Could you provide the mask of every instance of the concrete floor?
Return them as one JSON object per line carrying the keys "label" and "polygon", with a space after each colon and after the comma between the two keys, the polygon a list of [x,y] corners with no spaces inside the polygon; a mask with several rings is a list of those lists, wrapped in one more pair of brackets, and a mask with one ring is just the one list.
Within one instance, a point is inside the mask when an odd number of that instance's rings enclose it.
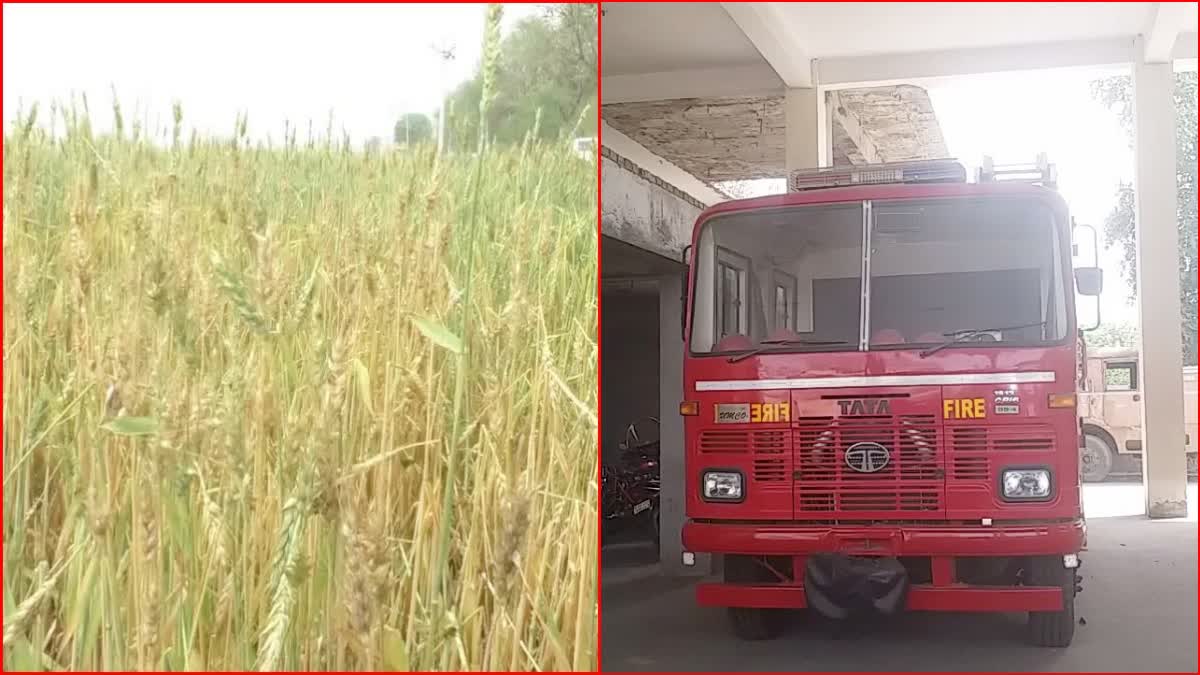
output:
{"label": "concrete floor", "polygon": [[1169,521],[1150,521],[1144,517],[1144,493],[1140,484],[1106,484],[1085,486],[1085,503],[1088,514],[1089,548],[1081,571],[1084,591],[1077,600],[1077,613],[1087,624],[1078,626],[1072,647],[1060,650],[1031,647],[1025,643],[1025,615],[912,613],[864,635],[834,640],[827,624],[816,618],[799,617],[780,640],[754,643],[738,641],[728,630],[724,610],[695,606],[690,579],[659,577],[645,547],[622,543],[604,552],[601,664],[604,671],[950,671],[1197,671],[1197,496],[1195,483],[1188,486],[1189,518]]}

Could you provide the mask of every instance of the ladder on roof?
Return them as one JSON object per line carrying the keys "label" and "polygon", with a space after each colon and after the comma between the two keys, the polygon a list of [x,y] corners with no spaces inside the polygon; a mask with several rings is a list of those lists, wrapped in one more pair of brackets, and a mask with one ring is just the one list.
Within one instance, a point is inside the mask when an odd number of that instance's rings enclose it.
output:
{"label": "ladder on roof", "polygon": [[1057,189],[1057,170],[1056,165],[1050,162],[1045,153],[1040,153],[1034,163],[996,165],[991,156],[984,156],[983,161],[977,172],[977,182],[1019,182],[1035,184],[1051,189]]}

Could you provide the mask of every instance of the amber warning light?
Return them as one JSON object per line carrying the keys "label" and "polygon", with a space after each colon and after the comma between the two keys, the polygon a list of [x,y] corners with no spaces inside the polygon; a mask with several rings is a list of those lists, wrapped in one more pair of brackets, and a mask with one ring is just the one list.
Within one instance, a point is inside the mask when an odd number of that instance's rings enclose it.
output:
{"label": "amber warning light", "polygon": [[1076,408],[1076,395],[1073,393],[1056,394],[1052,394],[1049,396],[1048,405],[1051,408]]}

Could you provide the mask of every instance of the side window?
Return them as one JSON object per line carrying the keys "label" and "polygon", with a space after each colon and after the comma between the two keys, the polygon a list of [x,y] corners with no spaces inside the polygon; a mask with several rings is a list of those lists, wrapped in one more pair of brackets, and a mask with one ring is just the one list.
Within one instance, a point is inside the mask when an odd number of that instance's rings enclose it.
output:
{"label": "side window", "polygon": [[1104,368],[1104,377],[1105,391],[1136,391],[1138,387],[1137,366],[1136,362],[1107,362]]}
{"label": "side window", "polygon": [[783,272],[775,271],[773,280],[772,317],[772,327],[795,330],[796,326],[795,311],[796,313],[797,282],[795,278]]}
{"label": "side window", "polygon": [[717,341],[729,335],[739,334],[744,335],[748,333],[747,298],[748,260],[723,249],[718,250],[716,299],[717,313]]}

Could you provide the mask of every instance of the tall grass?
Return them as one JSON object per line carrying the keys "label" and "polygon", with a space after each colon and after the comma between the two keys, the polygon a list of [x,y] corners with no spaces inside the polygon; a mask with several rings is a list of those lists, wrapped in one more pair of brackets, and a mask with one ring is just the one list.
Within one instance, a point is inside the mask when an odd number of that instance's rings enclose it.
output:
{"label": "tall grass", "polygon": [[61,137],[51,138],[26,116],[4,136],[4,664],[6,669],[360,669],[590,670],[596,665],[596,167],[557,147],[482,148],[477,156],[437,157],[432,147],[362,155],[332,140],[270,148],[249,143],[243,118],[233,139],[180,138],[157,145],[130,128],[102,137],[92,133],[85,113],[57,111]]}

